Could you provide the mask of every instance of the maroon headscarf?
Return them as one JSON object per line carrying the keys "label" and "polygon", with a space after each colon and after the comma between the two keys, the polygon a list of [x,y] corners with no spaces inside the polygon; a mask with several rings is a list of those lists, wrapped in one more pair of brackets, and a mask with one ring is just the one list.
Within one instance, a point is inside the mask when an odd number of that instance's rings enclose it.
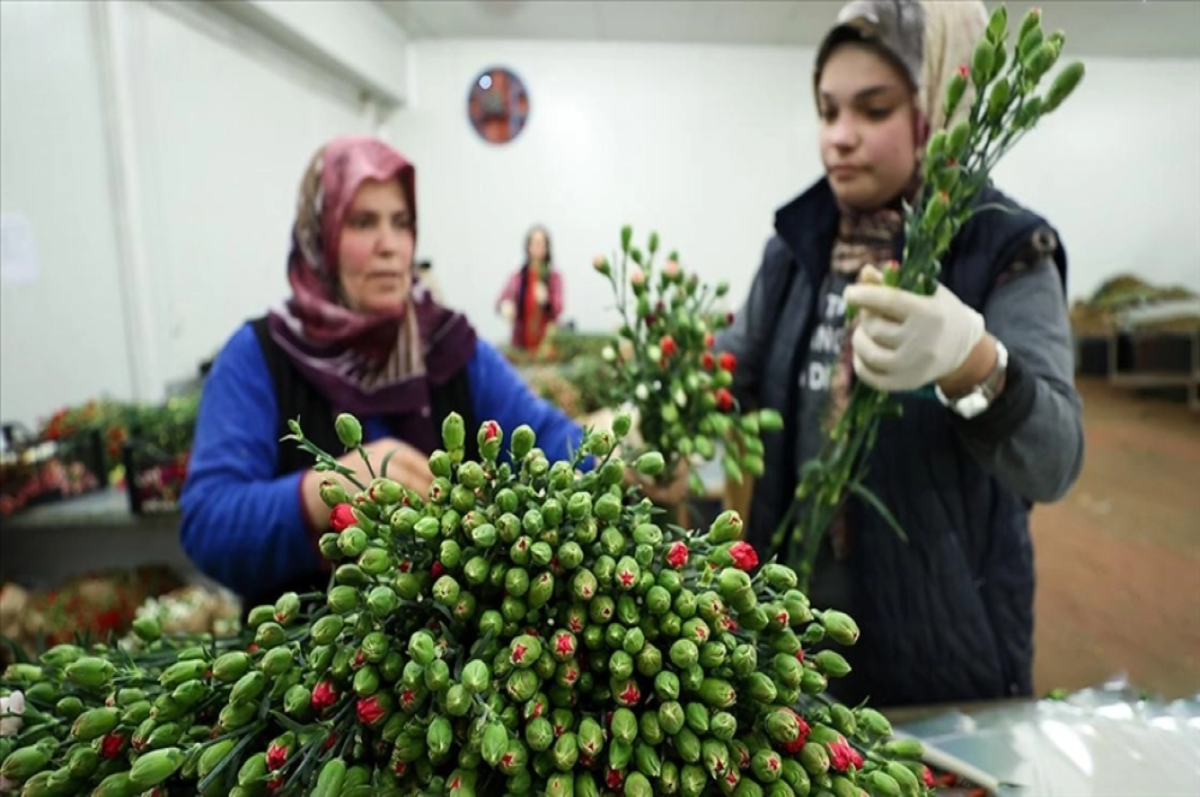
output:
{"label": "maroon headscarf", "polygon": [[430,389],[444,384],[465,367],[475,351],[476,334],[463,315],[436,304],[430,291],[414,277],[408,301],[390,312],[358,313],[344,304],[338,276],[338,255],[343,219],[360,185],[367,180],[400,180],[416,230],[415,169],[401,154],[377,138],[345,135],[329,142],[315,155],[301,183],[287,274],[294,295],[281,307],[269,313],[270,334],[308,380],[328,400],[334,412],[350,412],[360,417],[384,416],[397,436],[424,450],[437,444],[430,418]]}

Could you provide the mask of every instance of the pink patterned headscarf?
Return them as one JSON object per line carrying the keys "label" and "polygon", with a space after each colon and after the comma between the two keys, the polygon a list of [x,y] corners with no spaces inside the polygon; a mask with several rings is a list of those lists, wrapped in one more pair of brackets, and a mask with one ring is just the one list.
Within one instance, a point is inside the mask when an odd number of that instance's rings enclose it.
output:
{"label": "pink patterned headscarf", "polygon": [[420,415],[430,408],[429,389],[444,383],[465,366],[474,352],[476,333],[462,315],[437,304],[428,290],[415,279],[407,302],[391,311],[362,313],[345,305],[338,276],[338,255],[343,219],[363,181],[399,179],[416,224],[415,168],[398,152],[377,138],[347,135],[330,141],[315,154],[301,182],[287,270],[293,296],[268,316],[271,335],[307,379],[329,400],[335,412],[389,416]]}

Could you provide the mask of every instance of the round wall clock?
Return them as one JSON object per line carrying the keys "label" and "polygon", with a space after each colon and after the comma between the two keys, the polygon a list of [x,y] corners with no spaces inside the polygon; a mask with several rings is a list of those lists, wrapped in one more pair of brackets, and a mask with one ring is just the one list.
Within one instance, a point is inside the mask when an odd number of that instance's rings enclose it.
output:
{"label": "round wall clock", "polygon": [[517,137],[527,124],[530,108],[528,92],[522,80],[510,70],[502,67],[488,68],[480,73],[472,83],[467,100],[468,117],[479,136],[489,143],[498,144],[509,143]]}

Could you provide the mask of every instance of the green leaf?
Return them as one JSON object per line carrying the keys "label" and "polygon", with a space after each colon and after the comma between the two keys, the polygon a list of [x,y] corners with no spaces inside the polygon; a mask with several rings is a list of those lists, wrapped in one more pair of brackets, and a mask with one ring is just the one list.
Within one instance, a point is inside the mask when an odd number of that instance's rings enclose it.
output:
{"label": "green leaf", "polygon": [[273,710],[269,712],[272,717],[282,725],[285,729],[294,733],[299,734],[305,730],[305,726],[298,723],[286,715],[276,710]]}
{"label": "green leaf", "polygon": [[851,482],[848,486],[849,492],[862,499],[877,511],[905,544],[909,542],[907,535],[891,513],[877,496],[858,482]]}
{"label": "green leaf", "polygon": [[383,457],[380,467],[380,475],[385,478],[387,477],[388,467],[391,458],[401,449],[398,447],[390,451]]}

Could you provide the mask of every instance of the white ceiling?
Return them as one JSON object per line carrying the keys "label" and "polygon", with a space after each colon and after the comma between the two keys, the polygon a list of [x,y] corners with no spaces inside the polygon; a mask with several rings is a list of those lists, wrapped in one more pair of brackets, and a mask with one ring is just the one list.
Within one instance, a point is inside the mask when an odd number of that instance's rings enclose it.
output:
{"label": "white ceiling", "polygon": [[[538,39],[815,46],[843,3],[819,0],[376,0],[413,38]],[[1067,31],[1069,51],[1073,54],[1118,57],[1200,57],[1200,0],[1055,0],[1043,3],[1045,27]],[[1007,4],[1015,25],[1033,2],[1012,2]]]}

